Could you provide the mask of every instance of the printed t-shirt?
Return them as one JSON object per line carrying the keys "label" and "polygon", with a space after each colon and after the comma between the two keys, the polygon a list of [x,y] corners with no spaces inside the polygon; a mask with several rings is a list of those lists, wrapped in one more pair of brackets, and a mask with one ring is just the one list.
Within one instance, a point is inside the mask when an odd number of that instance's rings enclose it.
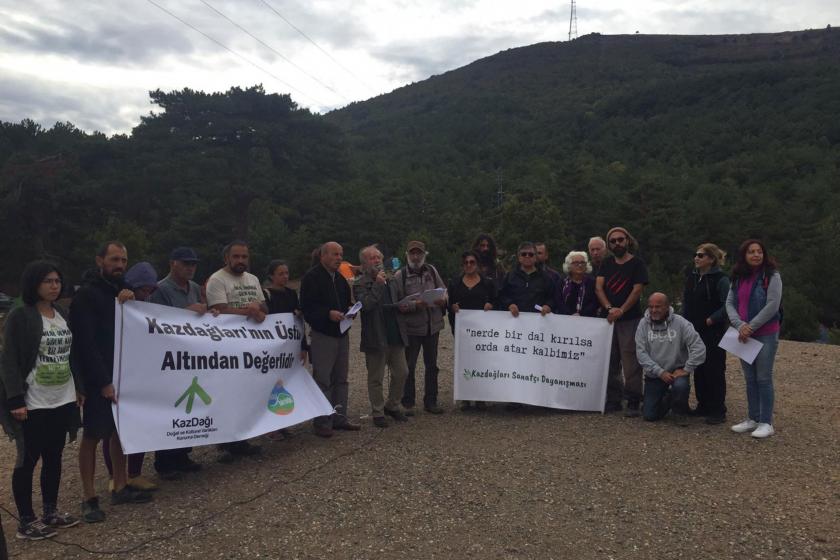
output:
{"label": "printed t-shirt", "polygon": [[[609,257],[603,261],[598,273],[598,277],[604,277],[604,292],[611,305],[615,307],[621,306],[628,298],[635,284],[648,284],[648,273],[644,262],[638,257],[634,257],[622,264],[617,264],[614,257]],[[628,320],[642,317],[641,305],[638,303],[624,313],[619,320]]]}
{"label": "printed t-shirt", "polygon": [[226,304],[234,308],[242,308],[253,302],[263,302],[265,298],[258,278],[252,274],[245,272],[239,276],[231,274],[225,269],[220,269],[208,279],[206,287],[207,306]]}
{"label": "printed t-shirt", "polygon": [[75,386],[70,367],[69,358],[72,339],[72,334],[61,314],[56,313],[54,318],[42,317],[43,329],[35,365],[27,377],[28,388],[24,398],[27,409],[52,409],[76,401],[76,395]]}

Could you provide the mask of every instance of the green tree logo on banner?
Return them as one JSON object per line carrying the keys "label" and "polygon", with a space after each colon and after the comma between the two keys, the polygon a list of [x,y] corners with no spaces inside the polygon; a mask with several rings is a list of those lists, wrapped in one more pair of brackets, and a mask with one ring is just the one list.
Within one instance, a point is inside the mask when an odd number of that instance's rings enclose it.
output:
{"label": "green tree logo on banner", "polygon": [[185,410],[187,414],[191,413],[196,395],[200,398],[205,405],[208,405],[213,401],[209,395],[198,383],[196,375],[190,385],[182,395],[177,400],[173,406],[177,408],[183,402],[185,398],[187,399],[186,408]]}

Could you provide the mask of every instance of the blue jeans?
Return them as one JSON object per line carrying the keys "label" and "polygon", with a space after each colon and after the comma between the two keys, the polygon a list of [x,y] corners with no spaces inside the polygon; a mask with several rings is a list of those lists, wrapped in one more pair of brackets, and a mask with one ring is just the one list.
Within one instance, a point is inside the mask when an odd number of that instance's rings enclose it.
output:
{"label": "blue jeans", "polygon": [[764,345],[752,364],[741,361],[742,369],[745,377],[748,406],[748,414],[749,418],[759,423],[772,424],[772,419],[774,403],[774,390],[772,373],[775,357],[778,348],[779,332],[769,335],[752,337]]}
{"label": "blue jeans", "polygon": [[645,376],[643,418],[648,421],[656,421],[664,418],[672,407],[676,413],[683,414],[687,413],[690,385],[689,376],[677,377],[671,385],[658,378],[653,378]]}

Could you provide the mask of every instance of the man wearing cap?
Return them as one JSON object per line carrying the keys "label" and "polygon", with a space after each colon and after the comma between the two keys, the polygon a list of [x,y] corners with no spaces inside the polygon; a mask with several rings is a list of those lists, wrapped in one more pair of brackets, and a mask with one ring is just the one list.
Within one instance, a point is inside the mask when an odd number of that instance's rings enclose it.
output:
{"label": "man wearing cap", "polygon": [[[188,247],[179,247],[170,252],[169,263],[170,269],[168,275],[157,283],[157,288],[148,299],[149,302],[167,306],[191,310],[203,315],[207,310],[207,306],[202,301],[201,287],[193,281],[199,259],[195,251]],[[176,449],[155,451],[154,469],[163,477],[168,478],[175,476],[180,472],[194,472],[200,470],[202,466],[190,459],[189,454],[192,449],[188,447]]]}
{"label": "man wearing cap", "polygon": [[[639,302],[643,287],[648,283],[648,273],[644,262],[634,254],[638,251],[638,244],[624,227],[614,227],[608,231],[606,238],[612,255],[604,259],[596,277],[596,294],[609,322],[614,324],[605,408],[605,412],[616,412],[622,409],[622,387],[627,403],[626,417],[636,417],[640,415],[639,407],[642,397],[642,369],[636,357],[635,333],[643,314]],[[625,377],[622,385],[622,371]]]}
{"label": "man wearing cap", "polygon": [[[256,276],[248,272],[250,255],[248,244],[243,241],[233,241],[223,248],[223,257],[225,266],[211,275],[206,284],[206,293],[207,305],[220,313],[246,316],[250,320],[260,323],[264,321],[268,310],[260,281]],[[220,444],[219,448],[226,453],[219,458],[220,462],[230,462],[237,457],[257,455],[262,449],[244,440]]]}
{"label": "man wearing cap", "polygon": [[[411,240],[407,245],[407,266],[399,270],[395,275],[398,301],[399,318],[403,323],[409,341],[405,351],[408,370],[402,401],[403,405],[411,415],[416,399],[415,372],[421,347],[423,352],[425,374],[424,385],[424,410],[433,414],[440,414],[445,411],[438,404],[438,370],[437,361],[439,334],[444,325],[443,310],[447,304],[444,296],[427,305],[420,297],[425,291],[446,287],[435,267],[425,262],[427,254],[425,244],[417,240]],[[407,301],[402,301],[408,296],[418,296]]]}

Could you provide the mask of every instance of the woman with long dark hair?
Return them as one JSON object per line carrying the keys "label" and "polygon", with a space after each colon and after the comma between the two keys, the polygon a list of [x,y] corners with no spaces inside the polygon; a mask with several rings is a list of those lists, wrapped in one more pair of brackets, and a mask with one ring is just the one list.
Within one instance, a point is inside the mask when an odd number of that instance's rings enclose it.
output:
{"label": "woman with long dark hair", "polygon": [[[61,475],[62,453],[68,433],[74,436],[80,425],[79,407],[83,401],[77,380],[71,372],[69,358],[72,335],[65,320],[69,313],[56,304],[63,287],[63,278],[58,268],[51,263],[39,261],[29,264],[23,272],[20,291],[24,305],[13,310],[7,318],[4,331],[5,341],[2,363],[2,389],[0,393],[0,405],[4,427],[16,440],[17,460],[12,477],[12,489],[20,520],[17,537],[23,539],[38,540],[54,536],[57,529],[78,525],[78,519],[58,511],[57,506]],[[42,462],[40,478],[44,516],[39,520],[33,510],[32,499],[33,473],[38,460]]]}
{"label": "woman with long dark hair", "polygon": [[703,243],[697,247],[694,257],[694,269],[686,275],[683,299],[683,316],[690,321],[706,346],[706,355],[705,362],[696,368],[694,375],[696,397],[698,404],[693,413],[697,416],[705,416],[705,422],[709,424],[720,424],[726,421],[725,397],[726,393],[726,353],[719,345],[728,325],[725,304],[730,288],[730,281],[721,269],[726,255],[717,245],[710,243]]}
{"label": "woman with long dark hair", "polygon": [[[462,267],[463,273],[451,280],[448,287],[449,321],[454,335],[456,317],[460,309],[489,311],[493,309],[497,298],[497,291],[496,284],[490,279],[480,273],[479,264],[479,255],[474,251],[467,251],[461,254]],[[462,401],[461,410],[469,410],[472,406],[470,401]],[[486,404],[482,401],[476,401],[475,405],[477,409],[482,410],[486,409]]]}
{"label": "woman with long dark hair", "polygon": [[775,259],[769,254],[764,243],[757,239],[749,239],[741,244],[732,273],[732,281],[726,304],[726,309],[730,322],[738,331],[740,341],[745,342],[750,338],[761,342],[763,346],[752,364],[740,360],[745,377],[748,406],[748,419],[731,427],[735,433],[752,432],[753,438],[767,438],[775,433],[772,423],[774,401],[773,366],[778,345],[780,326],[780,316],[779,312],[782,295],[782,282]]}

